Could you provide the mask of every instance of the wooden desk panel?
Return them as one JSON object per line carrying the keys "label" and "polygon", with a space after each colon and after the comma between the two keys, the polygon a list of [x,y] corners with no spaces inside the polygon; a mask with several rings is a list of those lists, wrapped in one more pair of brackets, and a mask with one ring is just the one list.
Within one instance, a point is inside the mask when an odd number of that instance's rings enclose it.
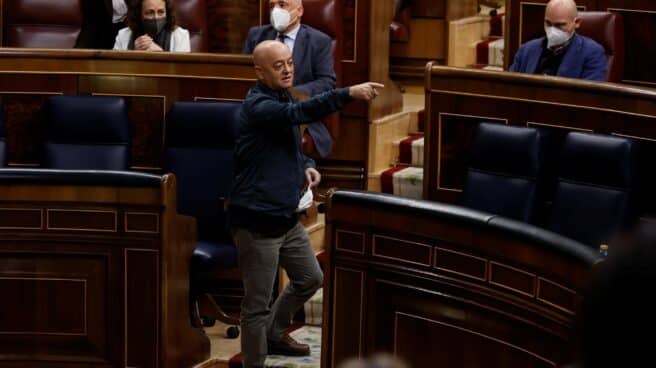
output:
{"label": "wooden desk panel", "polygon": [[[415,367],[555,367],[572,361],[571,348],[575,337],[574,320],[591,264],[567,255],[556,247],[540,242],[542,238],[531,238],[482,226],[484,220],[456,221],[458,210],[451,208],[436,215],[430,205],[400,199],[399,210],[393,197],[375,203],[342,200],[337,203],[329,201],[327,215],[327,267],[325,271],[323,355],[326,367],[336,367],[347,358],[385,351],[398,355]],[[587,255],[595,252],[577,244]]]}
{"label": "wooden desk panel", "polygon": [[[209,342],[202,330],[191,327],[189,308],[189,263],[195,244],[195,220],[175,214],[175,179],[171,176],[164,176],[160,188],[58,185],[0,184],[0,293],[4,296],[0,308],[0,367],[15,367],[16,360],[29,367],[57,367],[81,364],[92,367],[188,367],[209,357]],[[21,213],[18,217],[8,216]]]}
{"label": "wooden desk panel", "polygon": [[[608,83],[590,82],[564,78],[536,76],[516,73],[490,72],[452,68],[429,65],[427,69],[426,90],[427,115],[424,187],[424,198],[453,203],[459,203],[466,167],[467,159],[477,122],[486,121],[512,125],[545,127],[563,131],[587,131],[635,138],[641,141],[645,149],[641,166],[644,187],[649,188],[654,179],[648,163],[656,138],[656,90]],[[645,212],[656,210],[656,201],[653,194],[648,192],[643,203]]]}
{"label": "wooden desk panel", "polygon": [[164,145],[164,123],[168,111],[175,101],[214,100],[241,101],[255,82],[250,56],[237,55],[179,54],[154,54],[150,53],[77,50],[52,50],[0,49],[0,95],[3,99],[5,120],[8,132],[8,156],[10,166],[39,166],[46,123],[42,108],[46,99],[53,95],[104,95],[121,96],[126,99],[132,126],[132,141],[131,166],[135,169],[150,171],[161,170]]}

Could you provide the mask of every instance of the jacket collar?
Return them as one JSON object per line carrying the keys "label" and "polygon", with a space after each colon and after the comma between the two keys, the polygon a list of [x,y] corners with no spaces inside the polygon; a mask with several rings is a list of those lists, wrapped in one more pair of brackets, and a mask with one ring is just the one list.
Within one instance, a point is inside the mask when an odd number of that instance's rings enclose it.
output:
{"label": "jacket collar", "polygon": [[262,82],[258,80],[253,90],[257,92],[262,93],[275,98],[279,100],[287,100],[292,101],[293,99],[289,91],[285,90],[276,90],[271,88],[267,86]]}
{"label": "jacket collar", "polygon": [[[577,33],[575,33],[570,41],[568,48],[564,55],[558,70],[557,76],[570,77],[576,77],[579,73],[571,69],[577,64],[573,61],[580,53],[583,42],[583,38]],[[539,49],[534,52],[529,53],[529,58],[526,70],[529,73],[534,73],[537,68],[539,62],[542,54],[543,45],[546,43],[546,37],[542,37],[541,40],[537,45]]]}

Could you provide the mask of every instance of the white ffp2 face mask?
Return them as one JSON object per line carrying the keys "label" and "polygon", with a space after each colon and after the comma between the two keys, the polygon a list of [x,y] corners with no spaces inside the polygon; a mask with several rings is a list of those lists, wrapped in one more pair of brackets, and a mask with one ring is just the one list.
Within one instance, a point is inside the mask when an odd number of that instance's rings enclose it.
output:
{"label": "white ffp2 face mask", "polygon": [[557,28],[552,26],[548,27],[545,26],[545,32],[547,39],[547,48],[551,48],[560,46],[564,44],[571,38],[570,34]]}
{"label": "white ffp2 face mask", "polygon": [[270,18],[272,26],[279,32],[285,31],[289,26],[291,22],[291,16],[290,12],[284,9],[275,6],[271,12]]}

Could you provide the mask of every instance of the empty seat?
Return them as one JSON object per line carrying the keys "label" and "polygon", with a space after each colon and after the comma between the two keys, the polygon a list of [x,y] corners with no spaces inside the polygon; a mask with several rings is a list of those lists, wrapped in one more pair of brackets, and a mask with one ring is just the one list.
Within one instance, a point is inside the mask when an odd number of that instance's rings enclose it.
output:
{"label": "empty seat", "polygon": [[82,27],[83,18],[81,0],[12,0],[3,2],[6,7],[4,11],[4,46],[13,47],[48,48],[73,48],[75,44]]}
{"label": "empty seat", "polygon": [[603,12],[589,11],[587,12],[579,12],[579,16],[582,20],[581,25],[577,31],[580,34],[591,38],[603,46],[608,62],[607,81],[618,83],[622,82],[624,73],[625,41],[623,19],[622,14],[615,12]]}
{"label": "empty seat", "polygon": [[192,299],[211,291],[219,282],[214,271],[237,268],[237,252],[227,228],[224,209],[224,199],[230,192],[233,179],[233,154],[236,137],[236,128],[241,104],[234,102],[176,102],[167,115],[166,138],[165,171],[176,174],[178,193],[178,212],[197,218],[198,240],[192,259],[191,280]]}
{"label": "empty seat", "polygon": [[558,165],[558,176],[549,226],[551,230],[596,248],[601,244],[608,243],[622,226],[630,224],[635,218],[635,207],[633,202],[636,180],[636,159],[637,143],[625,138],[574,132],[566,135]]}
{"label": "empty seat", "polygon": [[192,52],[207,52],[209,43],[208,36],[208,30],[207,7],[205,0],[175,0],[176,10],[176,20],[178,25],[188,30],[190,34],[190,47]]}
{"label": "empty seat", "polygon": [[123,98],[110,96],[55,96],[48,99],[45,106],[47,123],[46,143],[44,149],[43,166],[47,168],[64,169],[125,170],[129,169],[130,137],[130,126],[126,104]]}
{"label": "empty seat", "polygon": [[532,222],[539,190],[538,179],[541,171],[544,147],[544,140],[542,134],[535,128],[515,127],[489,123],[481,123],[478,127],[472,149],[463,192],[463,206],[527,222]]}

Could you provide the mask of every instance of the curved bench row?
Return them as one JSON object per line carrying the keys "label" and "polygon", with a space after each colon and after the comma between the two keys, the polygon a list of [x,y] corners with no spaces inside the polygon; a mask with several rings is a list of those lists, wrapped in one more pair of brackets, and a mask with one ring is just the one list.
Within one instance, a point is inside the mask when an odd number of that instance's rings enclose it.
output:
{"label": "curved bench row", "polygon": [[329,200],[327,216],[328,262],[326,277],[328,287],[325,303],[328,322],[324,334],[326,341],[323,352],[329,361],[327,366],[334,366],[346,358],[382,350],[396,353],[417,367],[440,366],[484,366],[489,367],[528,366],[556,366],[570,361],[574,319],[581,299],[581,292],[591,267],[599,258],[598,253],[584,245],[545,230],[509,219],[452,205],[407,199],[381,194],[356,191],[336,191]]}

